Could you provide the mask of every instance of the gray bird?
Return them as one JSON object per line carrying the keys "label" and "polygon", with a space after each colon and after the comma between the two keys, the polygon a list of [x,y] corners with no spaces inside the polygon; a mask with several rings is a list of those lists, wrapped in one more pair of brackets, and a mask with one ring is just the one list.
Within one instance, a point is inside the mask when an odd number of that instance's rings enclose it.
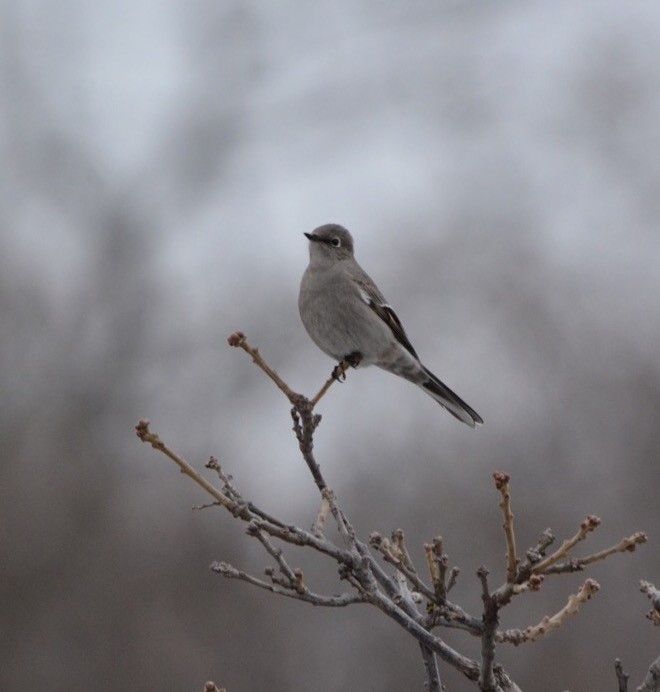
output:
{"label": "gray bird", "polygon": [[310,262],[302,278],[299,295],[299,310],[302,321],[311,338],[322,351],[338,362],[345,360],[356,367],[374,365],[415,383],[459,420],[472,427],[483,422],[481,417],[422,364],[407,336],[400,321],[375,284],[354,258],[353,238],[346,228],[336,224],[328,224],[316,228],[311,234],[305,233],[310,242]]}

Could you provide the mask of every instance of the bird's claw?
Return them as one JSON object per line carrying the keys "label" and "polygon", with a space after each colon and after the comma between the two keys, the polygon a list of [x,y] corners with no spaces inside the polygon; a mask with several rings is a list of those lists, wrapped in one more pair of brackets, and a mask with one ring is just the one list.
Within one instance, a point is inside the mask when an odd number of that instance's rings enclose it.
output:
{"label": "bird's claw", "polygon": [[343,361],[335,366],[331,374],[332,379],[340,383],[346,380],[346,376],[345,372],[346,368]]}

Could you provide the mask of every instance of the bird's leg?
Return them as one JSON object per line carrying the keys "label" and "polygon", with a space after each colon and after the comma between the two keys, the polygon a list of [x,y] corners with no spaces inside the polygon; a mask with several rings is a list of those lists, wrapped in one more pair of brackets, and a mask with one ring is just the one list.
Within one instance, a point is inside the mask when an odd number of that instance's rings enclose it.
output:
{"label": "bird's leg", "polygon": [[362,353],[355,351],[344,356],[343,360],[332,370],[332,379],[341,382],[345,381],[346,377],[346,370],[350,367],[356,368],[362,360]]}

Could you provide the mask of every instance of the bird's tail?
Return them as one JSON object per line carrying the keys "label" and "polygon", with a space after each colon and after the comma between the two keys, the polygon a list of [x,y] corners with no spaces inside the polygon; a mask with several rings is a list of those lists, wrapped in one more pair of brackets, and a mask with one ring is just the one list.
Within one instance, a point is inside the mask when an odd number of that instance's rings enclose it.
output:
{"label": "bird's tail", "polygon": [[429,379],[418,384],[425,391],[450,413],[456,418],[472,428],[483,423],[482,418],[466,403],[426,368],[422,366]]}

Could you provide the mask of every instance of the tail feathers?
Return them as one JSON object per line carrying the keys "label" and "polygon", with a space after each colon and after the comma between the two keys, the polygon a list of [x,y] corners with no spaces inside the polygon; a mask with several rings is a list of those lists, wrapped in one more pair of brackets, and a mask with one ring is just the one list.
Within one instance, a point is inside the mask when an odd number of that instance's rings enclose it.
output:
{"label": "tail feathers", "polygon": [[429,378],[427,381],[420,383],[421,387],[451,414],[460,421],[473,428],[477,425],[483,424],[482,418],[466,403],[426,368],[423,369]]}

